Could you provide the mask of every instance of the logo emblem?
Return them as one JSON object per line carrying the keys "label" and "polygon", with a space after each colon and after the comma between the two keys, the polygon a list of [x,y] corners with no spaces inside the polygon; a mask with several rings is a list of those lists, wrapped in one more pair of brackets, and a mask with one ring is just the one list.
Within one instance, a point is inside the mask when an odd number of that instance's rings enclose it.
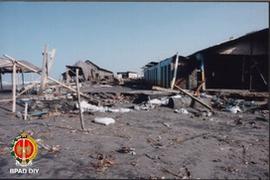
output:
{"label": "logo emblem", "polygon": [[15,138],[12,142],[11,147],[11,154],[14,158],[16,160],[16,164],[20,166],[25,167],[31,165],[33,160],[36,158],[38,151],[38,146],[35,140],[35,139],[25,132],[23,132]]}

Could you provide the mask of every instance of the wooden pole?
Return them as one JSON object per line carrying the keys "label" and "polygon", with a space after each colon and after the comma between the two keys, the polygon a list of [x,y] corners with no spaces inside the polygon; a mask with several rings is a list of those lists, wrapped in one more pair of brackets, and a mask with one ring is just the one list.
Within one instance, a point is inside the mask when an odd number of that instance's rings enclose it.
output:
{"label": "wooden pole", "polygon": [[13,86],[12,91],[12,101],[13,99],[12,111],[13,113],[16,112],[16,63],[17,62],[13,61],[13,66],[12,81],[12,88]]}
{"label": "wooden pole", "polygon": [[23,89],[25,87],[24,76],[23,70],[22,72],[21,70],[22,77],[22,81]]}
{"label": "wooden pole", "polygon": [[28,108],[28,102],[26,102],[25,105],[24,118],[24,120],[27,120]]}
{"label": "wooden pole", "polygon": [[47,45],[45,45],[43,53],[43,62],[42,71],[41,82],[40,87],[39,94],[42,94],[47,82],[47,75],[48,69],[47,71],[48,65],[48,58]]}
{"label": "wooden pole", "polygon": [[80,95],[79,79],[79,70],[80,69],[76,68],[76,81],[77,91],[78,101],[78,105],[80,113],[80,117],[81,127],[83,131],[84,129],[84,124],[83,113],[81,108]]}
{"label": "wooden pole", "polygon": [[175,63],[174,70],[173,78],[171,82],[171,89],[175,88],[174,87],[177,74],[178,67],[178,63],[179,59],[178,52],[176,55],[176,59]]}
{"label": "wooden pole", "polygon": [[0,70],[0,79],[1,91],[3,89],[2,78],[2,74]]}

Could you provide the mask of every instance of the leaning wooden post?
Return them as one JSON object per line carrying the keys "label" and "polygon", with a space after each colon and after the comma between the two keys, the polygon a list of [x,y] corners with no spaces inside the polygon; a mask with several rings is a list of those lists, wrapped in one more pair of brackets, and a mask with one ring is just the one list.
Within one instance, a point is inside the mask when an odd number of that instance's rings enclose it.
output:
{"label": "leaning wooden post", "polygon": [[21,70],[22,77],[22,81],[23,89],[25,87],[25,83],[23,70],[22,72]]}
{"label": "leaning wooden post", "polygon": [[45,45],[43,53],[43,60],[42,73],[40,87],[39,94],[43,94],[43,90],[45,89],[47,81],[47,76],[48,60],[48,54],[47,45]]}
{"label": "leaning wooden post", "polygon": [[76,81],[77,91],[78,101],[78,105],[80,113],[80,117],[81,127],[83,131],[84,129],[84,124],[83,113],[81,107],[80,99],[80,95],[79,80],[79,70],[80,69],[76,68]]}
{"label": "leaning wooden post", "polygon": [[13,61],[13,67],[12,82],[12,87],[13,85],[12,92],[13,96],[12,97],[13,103],[12,107],[12,111],[13,113],[16,112],[16,63],[17,62]]}
{"label": "leaning wooden post", "polygon": [[177,74],[178,69],[178,65],[179,57],[177,52],[174,66],[174,71],[173,78],[171,82],[171,89],[175,88],[174,87]]}
{"label": "leaning wooden post", "polygon": [[3,89],[2,78],[2,74],[0,69],[0,81],[1,91]]}
{"label": "leaning wooden post", "polygon": [[24,120],[27,120],[28,108],[28,102],[25,102],[25,107],[24,116]]}

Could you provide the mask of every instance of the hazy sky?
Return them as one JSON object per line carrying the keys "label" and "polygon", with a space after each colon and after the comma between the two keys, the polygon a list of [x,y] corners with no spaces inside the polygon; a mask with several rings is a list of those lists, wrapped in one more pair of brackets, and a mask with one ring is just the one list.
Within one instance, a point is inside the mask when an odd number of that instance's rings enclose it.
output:
{"label": "hazy sky", "polygon": [[237,37],[253,31],[259,30],[268,27],[268,3],[262,3],[152,3],[62,3],[40,2],[36,3],[20,2],[0,2],[0,20],[1,24],[0,33],[0,55],[7,54],[18,59],[25,59],[41,67],[42,63],[42,57],[41,53],[46,42],[50,48],[56,48],[56,61],[52,70],[52,76],[59,78],[61,72],[65,71],[65,65],[73,65],[76,61],[89,59],[100,66],[108,69],[114,72],[130,70],[139,72],[141,67],[151,60],[158,61],[171,56],[177,52],[182,55],[189,55],[196,51],[227,40],[232,36]]}

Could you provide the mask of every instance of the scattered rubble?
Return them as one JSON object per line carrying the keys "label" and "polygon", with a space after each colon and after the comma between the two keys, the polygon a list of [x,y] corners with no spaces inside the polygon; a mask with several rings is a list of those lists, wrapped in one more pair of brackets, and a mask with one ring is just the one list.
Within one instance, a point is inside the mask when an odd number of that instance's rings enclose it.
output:
{"label": "scattered rubble", "polygon": [[135,148],[125,147],[126,146],[122,147],[118,150],[117,151],[117,152],[122,153],[127,153],[132,155],[136,155]]}

